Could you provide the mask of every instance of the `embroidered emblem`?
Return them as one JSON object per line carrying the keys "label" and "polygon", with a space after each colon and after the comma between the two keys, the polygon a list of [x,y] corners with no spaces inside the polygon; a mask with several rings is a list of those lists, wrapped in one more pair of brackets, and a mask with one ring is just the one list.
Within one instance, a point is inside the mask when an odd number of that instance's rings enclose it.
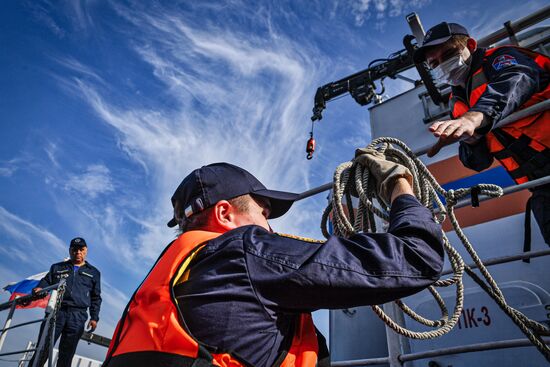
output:
{"label": "embroidered emblem", "polygon": [[278,235],[282,237],[289,238],[305,242],[314,243],[324,243],[327,241],[323,240],[318,240],[310,238],[297,236],[293,235],[280,233],[275,233]]}
{"label": "embroidered emblem", "polygon": [[493,68],[498,71],[508,66],[517,65],[518,63],[515,57],[512,56],[507,54],[503,54],[505,55],[501,55],[494,59],[493,63],[492,64]]}

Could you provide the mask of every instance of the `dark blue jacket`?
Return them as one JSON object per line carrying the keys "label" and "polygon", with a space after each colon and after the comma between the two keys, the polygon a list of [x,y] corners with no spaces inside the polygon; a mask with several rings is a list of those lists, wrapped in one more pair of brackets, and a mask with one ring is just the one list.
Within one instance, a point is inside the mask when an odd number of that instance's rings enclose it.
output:
{"label": "dark blue jacket", "polygon": [[388,233],[356,235],[348,239],[333,236],[325,242],[310,242],[272,233],[258,226],[246,226],[230,231],[207,243],[192,262],[189,280],[174,287],[174,291],[187,326],[192,335],[215,351],[229,352],[253,366],[271,366],[292,339],[294,323],[298,314],[323,309],[336,309],[383,303],[413,294],[427,287],[439,278],[443,263],[443,247],[441,226],[432,219],[431,213],[409,194],[397,197],[392,206]]}
{"label": "dark blue jacket", "polygon": [[[487,88],[476,103],[470,110],[480,112],[491,118],[493,125],[517,110],[534,94],[543,91],[547,86],[550,79],[550,75],[543,69],[530,57],[513,47],[501,47],[488,57],[484,57],[486,49],[479,49],[475,51],[472,57],[469,80],[474,72],[482,67],[488,82]],[[466,167],[479,171],[487,168],[493,163],[493,156],[489,153],[484,136],[474,144],[460,143],[459,158]],[[467,84],[467,88],[459,87],[452,87],[453,94],[467,102],[472,87]],[[495,59],[503,55],[509,55],[514,61],[503,67]],[[492,126],[488,126],[475,131],[480,134],[485,134],[489,132]]]}
{"label": "dark blue jacket", "polygon": [[71,261],[57,263],[52,265],[49,271],[43,279],[39,282],[38,287],[42,288],[56,284],[63,278],[67,278],[67,287],[62,302],[62,306],[85,309],[89,308],[89,311],[91,320],[99,320],[99,313],[102,300],[101,296],[100,273],[98,269],[86,262],[75,272]]}

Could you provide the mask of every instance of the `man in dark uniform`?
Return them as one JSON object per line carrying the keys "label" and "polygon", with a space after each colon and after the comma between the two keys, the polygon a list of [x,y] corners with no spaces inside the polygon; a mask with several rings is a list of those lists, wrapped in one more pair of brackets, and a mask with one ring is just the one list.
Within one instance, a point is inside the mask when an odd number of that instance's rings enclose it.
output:
{"label": "man in dark uniform", "polygon": [[[479,171],[487,169],[496,157],[517,183],[521,183],[550,175],[550,115],[548,111],[522,119],[503,128],[492,129],[496,123],[514,112],[548,99],[550,75],[548,68],[550,61],[547,57],[519,47],[505,46],[492,49],[477,48],[477,43],[460,24],[443,22],[428,30],[422,45],[415,53],[414,57],[417,62],[425,61],[433,72],[436,82],[451,85],[451,119],[435,122],[429,129],[439,140],[427,154],[431,157],[438,153],[441,148],[460,140],[459,158],[466,167]],[[550,244],[550,184],[532,189],[531,206],[546,243]]]}
{"label": "man in dark uniform", "polygon": [[[56,367],[70,367],[79,341],[84,331],[84,327],[88,316],[87,310],[89,307],[90,320],[87,326],[90,332],[96,330],[101,303],[100,271],[86,261],[88,247],[84,239],[79,236],[71,240],[69,250],[70,260],[58,263],[52,265],[49,271],[32,292],[37,293],[43,288],[58,283],[62,279],[66,279],[66,288],[60,309],[56,316],[55,333],[55,342],[61,336],[59,347],[59,355]],[[43,365],[48,357],[48,353],[42,353],[39,366]],[[31,367],[35,357],[29,364]]]}
{"label": "man in dark uniform", "polygon": [[[388,233],[358,234],[347,239],[333,236],[326,241],[317,241],[273,232],[267,220],[285,214],[297,198],[296,194],[269,190],[248,172],[241,168],[225,163],[212,164],[195,170],[184,179],[173,195],[174,218],[167,224],[171,227],[179,226],[183,236],[194,231],[206,231],[220,233],[219,237],[210,240],[195,254],[181,280],[175,279],[174,289],[163,291],[175,298],[185,330],[212,354],[230,353],[231,363],[222,358],[214,359],[222,366],[279,366],[295,342],[296,322],[299,315],[321,309],[335,309],[384,303],[416,293],[438,280],[443,264],[443,246],[441,226],[434,221],[431,212],[417,201],[411,188],[412,176],[406,167],[386,160],[381,154],[371,152],[366,155],[371,173],[375,178],[382,196],[391,206]],[[130,361],[136,366],[145,366],[148,362],[141,362],[151,350],[141,351],[140,346],[145,344],[138,335],[149,335],[159,328],[143,331],[150,323],[140,305],[153,297],[145,288],[149,289],[159,300],[159,287],[146,283],[158,276],[153,269],[138,293],[132,298],[114,336],[106,362],[107,367],[125,366]],[[321,333],[313,332],[319,341],[317,361],[307,363],[298,358],[286,366],[325,366],[328,361],[328,351]],[[174,356],[161,348],[152,354],[149,366],[172,365]],[[156,264],[162,264],[166,259],[161,255]],[[162,345],[163,340],[155,339],[152,344]],[[168,329],[163,334],[175,335]]]}

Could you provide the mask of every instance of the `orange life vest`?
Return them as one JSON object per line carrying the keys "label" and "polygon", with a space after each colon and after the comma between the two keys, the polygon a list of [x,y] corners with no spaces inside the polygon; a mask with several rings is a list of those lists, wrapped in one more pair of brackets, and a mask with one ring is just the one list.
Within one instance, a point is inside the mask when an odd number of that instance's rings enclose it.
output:
{"label": "orange life vest", "polygon": [[[246,365],[227,353],[219,354],[212,354],[188,333],[173,292],[173,287],[177,282],[186,281],[188,274],[188,265],[204,243],[222,234],[203,231],[190,231],[184,233],[166,248],[140,286],[131,298],[116,328],[103,367],[110,367],[152,367],[156,366],[193,367],[219,366],[224,367],[238,367]],[[291,346],[280,363],[280,367],[315,367],[317,362],[318,344],[316,331],[310,314],[301,314],[297,322]]]}
{"label": "orange life vest", "polygon": [[[526,117],[503,127],[495,129],[486,135],[486,140],[489,151],[501,164],[518,184],[542,177],[550,174],[550,109]],[[482,66],[473,73],[469,83],[471,91],[466,102],[451,94],[450,100],[451,114],[453,118],[458,118],[475,105],[486,89],[488,82]],[[550,58],[546,56],[525,48],[515,47],[520,51],[529,56],[543,69],[550,72]],[[546,100],[550,97],[550,83],[546,89],[533,95],[519,109],[523,109]],[[485,59],[501,47],[487,49],[484,56]]]}

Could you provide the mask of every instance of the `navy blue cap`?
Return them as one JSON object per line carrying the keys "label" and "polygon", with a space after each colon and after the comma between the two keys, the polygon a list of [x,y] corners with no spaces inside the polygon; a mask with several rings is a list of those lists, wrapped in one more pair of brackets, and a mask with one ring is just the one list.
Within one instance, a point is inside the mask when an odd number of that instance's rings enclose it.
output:
{"label": "navy blue cap", "polygon": [[[183,208],[186,218],[216,204],[219,200],[228,200],[246,194],[251,194],[269,199],[271,207],[269,219],[280,217],[288,211],[293,203],[298,199],[298,194],[280,191],[268,190],[262,183],[246,170],[228,163],[214,163],[195,170],[185,177],[176,190],[171,199],[173,207],[177,203]],[[173,227],[177,225],[176,219],[172,218],[166,225]]]}
{"label": "navy blue cap", "polygon": [[451,23],[443,22],[431,28],[426,32],[422,45],[422,46],[417,49],[414,54],[414,61],[417,63],[423,62],[425,59],[425,52],[428,48],[442,44],[449,40],[452,36],[459,35],[469,36],[467,29],[461,25],[456,23]]}
{"label": "navy blue cap", "polygon": [[84,239],[80,237],[75,237],[77,238],[73,238],[70,242],[70,247],[87,247],[87,245]]}

